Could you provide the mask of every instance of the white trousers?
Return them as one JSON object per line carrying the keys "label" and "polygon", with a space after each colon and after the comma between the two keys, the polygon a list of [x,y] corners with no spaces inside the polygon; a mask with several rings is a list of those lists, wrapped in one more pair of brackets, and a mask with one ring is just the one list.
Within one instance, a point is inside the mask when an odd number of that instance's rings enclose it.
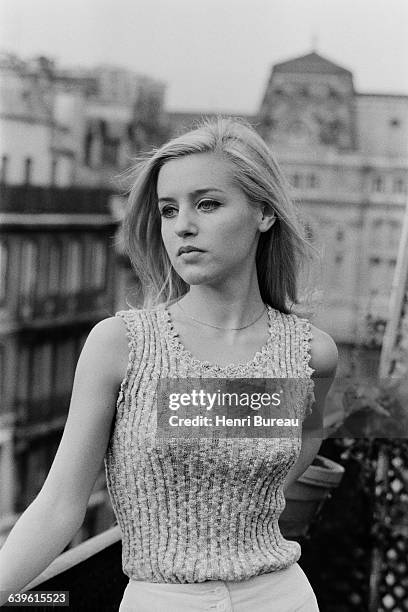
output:
{"label": "white trousers", "polygon": [[286,569],[254,577],[248,580],[235,582],[231,581],[210,581],[199,583],[176,584],[172,583],[156,583],[130,580],[126,588],[120,605],[119,612],[200,612],[204,611],[227,612],[319,612],[317,601],[313,590],[305,574],[299,565],[296,563]]}

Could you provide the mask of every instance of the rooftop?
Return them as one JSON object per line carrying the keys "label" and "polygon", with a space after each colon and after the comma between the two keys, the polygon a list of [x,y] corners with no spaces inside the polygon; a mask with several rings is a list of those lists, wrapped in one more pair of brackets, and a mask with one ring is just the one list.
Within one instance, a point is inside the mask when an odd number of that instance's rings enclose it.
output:
{"label": "rooftop", "polygon": [[313,52],[307,54],[290,60],[275,64],[273,68],[274,72],[310,73],[321,74],[342,74],[352,76],[352,72],[332,62],[313,51]]}

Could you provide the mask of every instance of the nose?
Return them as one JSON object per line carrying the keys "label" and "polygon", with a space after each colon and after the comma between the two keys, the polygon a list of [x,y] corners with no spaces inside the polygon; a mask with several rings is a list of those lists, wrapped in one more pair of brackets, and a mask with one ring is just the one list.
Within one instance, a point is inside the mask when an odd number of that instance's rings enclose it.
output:
{"label": "nose", "polygon": [[190,235],[196,235],[198,230],[194,216],[194,212],[187,207],[180,206],[174,228],[175,232],[178,236],[182,237]]}

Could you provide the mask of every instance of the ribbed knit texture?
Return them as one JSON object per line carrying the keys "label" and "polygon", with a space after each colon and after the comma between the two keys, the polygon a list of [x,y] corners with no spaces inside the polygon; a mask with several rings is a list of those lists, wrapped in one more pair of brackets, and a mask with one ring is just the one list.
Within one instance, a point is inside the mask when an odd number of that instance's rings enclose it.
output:
{"label": "ribbed knit texture", "polygon": [[[309,365],[311,332],[309,321],[268,307],[269,339],[248,364],[233,364],[223,367],[196,359],[182,345],[173,327],[170,313],[163,306],[153,310],[128,310],[115,313],[125,320],[130,351],[127,371],[120,388],[113,427],[105,459],[108,488],[115,514],[122,533],[122,560],[124,573],[134,580],[180,583],[214,580],[241,580],[288,567],[299,559],[301,550],[298,543],[284,539],[279,530],[278,519],[285,505],[282,484],[287,473],[299,456],[301,445],[300,432],[280,438],[233,439],[229,438],[155,439],[156,417],[155,397],[159,378],[309,378],[314,371]],[[312,398],[310,394],[300,407],[302,418]]]}

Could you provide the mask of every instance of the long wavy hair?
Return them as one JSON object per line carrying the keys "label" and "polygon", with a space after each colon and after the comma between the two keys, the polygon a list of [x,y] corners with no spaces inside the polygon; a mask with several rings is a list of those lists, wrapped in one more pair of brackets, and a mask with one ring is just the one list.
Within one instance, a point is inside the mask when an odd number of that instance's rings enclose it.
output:
{"label": "long wavy hair", "polygon": [[[138,158],[132,172],[133,185],[130,189],[128,203],[122,226],[122,236],[123,246],[141,283],[144,297],[143,307],[151,308],[162,303],[168,305],[188,292],[189,286],[176,272],[172,266],[161,237],[161,220],[158,209],[156,188],[159,171],[166,162],[189,155],[210,152],[218,154],[231,163],[234,173],[235,180],[252,204],[268,205],[275,212],[276,220],[270,229],[260,235],[256,256],[256,266],[261,296],[264,302],[284,313],[296,312],[311,313],[311,293],[307,286],[312,264],[318,252],[306,235],[305,224],[298,207],[289,195],[291,190],[270,149],[259,135],[245,120],[227,117],[218,117],[214,119],[203,119],[198,127],[169,141],[162,146]],[[300,278],[304,279],[303,286],[300,292]]]}

